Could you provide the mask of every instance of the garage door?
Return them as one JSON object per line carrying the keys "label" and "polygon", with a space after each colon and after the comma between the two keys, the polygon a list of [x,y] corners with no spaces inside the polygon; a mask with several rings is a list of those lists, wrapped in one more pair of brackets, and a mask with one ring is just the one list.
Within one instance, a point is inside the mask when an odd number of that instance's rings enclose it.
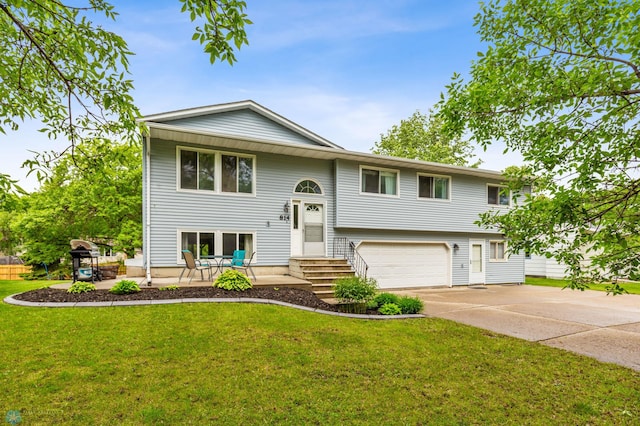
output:
{"label": "garage door", "polygon": [[449,249],[445,243],[439,242],[397,242],[363,241],[358,245],[357,250],[369,267],[368,276],[375,278],[378,282],[380,288],[447,286],[451,285],[451,267]]}

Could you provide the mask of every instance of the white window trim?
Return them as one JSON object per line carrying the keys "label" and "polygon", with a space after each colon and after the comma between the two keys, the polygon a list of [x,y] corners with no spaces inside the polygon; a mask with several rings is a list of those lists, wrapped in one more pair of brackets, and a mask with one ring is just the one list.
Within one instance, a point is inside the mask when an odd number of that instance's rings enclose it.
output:
{"label": "white window trim", "polygon": [[[218,256],[222,255],[222,242],[223,234],[227,233],[244,234],[248,234],[252,235],[253,243],[253,249],[256,253],[252,261],[253,265],[257,260],[257,231],[251,230],[253,231],[229,229],[218,229],[214,230],[208,229],[182,228],[178,228],[176,235],[177,259],[177,265],[184,265],[185,263],[182,254],[182,243],[181,234],[185,232],[196,233],[198,234],[198,240],[201,233],[213,233],[215,236],[215,240],[214,255]],[[245,253],[246,259],[250,257],[252,253]],[[196,256],[195,252],[193,256]]]}
{"label": "white window trim", "polygon": [[[434,174],[418,172],[416,176],[416,199],[418,200],[430,202],[441,202],[450,203],[452,198],[452,180],[451,176]],[[445,178],[449,180],[448,187],[448,198],[444,199],[424,197],[420,197],[420,192],[419,181],[421,176],[431,177],[436,178]]]}
{"label": "white window trim", "polygon": [[[507,251],[507,242],[504,240],[489,240],[488,250],[489,252],[489,262],[500,263],[508,262],[508,258],[509,258]],[[491,245],[492,243],[501,244],[503,244],[504,248],[504,257],[502,258],[498,258],[492,257],[495,255],[494,254],[491,249]]]}
{"label": "white window trim", "polygon": [[[325,190],[322,184],[317,180],[313,178],[309,178],[308,177],[300,179],[294,184],[292,194],[294,194],[299,197],[301,196],[305,196],[320,197],[325,195]],[[321,192],[320,194],[310,193],[306,193],[296,192],[295,190],[299,184],[307,180],[313,182],[318,185],[319,189],[320,187]]]}
{"label": "white window trim", "polygon": [[[484,195],[486,204],[493,207],[506,208],[512,207],[511,206],[511,192],[509,189],[508,198],[508,203],[507,205],[499,204],[493,204],[489,203],[488,198],[488,193],[489,187],[495,187],[499,188],[499,193],[502,188],[508,188],[508,187],[504,185],[487,183],[486,186]],[[498,203],[499,201],[500,195],[498,192]]]}
{"label": "white window trim", "polygon": [[[375,166],[359,165],[359,184],[358,188],[360,196],[361,195],[379,197],[396,198],[400,198],[400,171],[397,169],[392,169],[376,167]],[[374,170],[384,172],[391,172],[396,173],[396,194],[387,194],[366,192],[362,191],[362,173],[363,169]]]}
{"label": "white window trim", "polygon": [[[176,191],[181,192],[199,194],[212,194],[228,196],[255,197],[256,191],[257,159],[255,155],[242,153],[207,149],[192,147],[188,146],[176,145],[176,155],[175,159],[176,165]],[[181,188],[181,151],[189,151],[206,153],[215,155],[215,190],[188,189]],[[224,192],[221,190],[222,182],[222,155],[247,158],[251,158],[253,163],[252,184],[252,193],[234,192]]]}

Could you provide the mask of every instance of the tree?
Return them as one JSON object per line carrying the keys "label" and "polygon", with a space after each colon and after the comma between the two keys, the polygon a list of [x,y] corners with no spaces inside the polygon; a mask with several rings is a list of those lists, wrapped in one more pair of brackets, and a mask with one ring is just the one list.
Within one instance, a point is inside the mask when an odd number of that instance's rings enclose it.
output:
{"label": "tree", "polygon": [[477,167],[481,161],[469,164],[469,160],[473,155],[473,148],[470,143],[459,138],[449,138],[443,133],[441,120],[437,117],[424,115],[417,111],[410,117],[401,121],[399,125],[395,125],[384,135],[380,134],[380,141],[376,142],[372,152],[376,154],[408,158],[412,159],[463,166]]}
{"label": "tree", "polygon": [[[141,247],[142,183],[141,150],[139,146],[123,143],[104,146],[102,141],[86,141],[77,146],[87,154],[73,159],[70,153],[63,155],[51,172],[49,177],[38,191],[23,197],[25,208],[13,226],[14,233],[21,237],[24,252],[22,256],[26,264],[37,265],[43,263],[50,265],[58,264],[61,258],[68,258],[70,239],[85,239],[113,246],[116,251],[122,251],[133,257],[135,249]],[[97,152],[104,157],[100,160],[95,159]]]}
{"label": "tree", "polygon": [[[481,39],[488,46],[471,65],[469,82],[455,74],[438,108],[446,132],[455,135],[470,131],[473,139],[485,147],[497,140],[503,140],[508,150],[520,151],[527,165],[525,169],[507,176],[514,189],[533,182],[534,195],[520,200],[508,214],[490,213],[482,216],[481,224],[488,227],[496,226],[509,237],[512,251],[525,250],[554,257],[568,266],[573,288],[582,288],[590,281],[610,280],[619,277],[640,278],[640,185],[638,164],[640,160],[640,35],[640,2],[632,0],[558,0],[551,2],[544,0],[493,0],[481,5],[481,11],[475,18]],[[586,249],[592,257],[591,266],[586,265],[580,249]],[[613,293],[622,291],[614,281]]]}
{"label": "tree", "polygon": [[[112,5],[103,0],[87,0],[83,6],[70,5],[58,0],[9,0],[0,3],[0,132],[5,133],[7,129],[17,130],[24,119],[39,118],[45,126],[41,129],[52,138],[64,137],[70,141],[69,151],[75,155],[75,147],[83,141],[110,140],[134,140],[137,134],[136,118],[140,115],[132,96],[133,84],[129,77],[128,63],[131,52],[122,38],[91,21],[91,13],[115,20],[117,14]],[[252,23],[243,12],[246,7],[245,1],[233,0],[181,0],[183,12],[189,13],[191,21],[199,21],[192,38],[202,44],[212,63],[218,59],[233,64],[236,60],[233,51],[248,43],[244,27]],[[32,170],[57,158],[59,154],[42,154],[26,163]],[[0,175],[0,181],[7,182],[6,175]]]}

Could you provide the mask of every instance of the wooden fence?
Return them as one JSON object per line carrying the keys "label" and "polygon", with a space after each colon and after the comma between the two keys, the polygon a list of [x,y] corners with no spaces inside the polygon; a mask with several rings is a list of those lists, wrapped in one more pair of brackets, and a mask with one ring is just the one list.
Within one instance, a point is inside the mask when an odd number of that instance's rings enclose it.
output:
{"label": "wooden fence", "polygon": [[0,280],[20,280],[24,279],[19,274],[31,272],[31,267],[23,265],[0,265]]}

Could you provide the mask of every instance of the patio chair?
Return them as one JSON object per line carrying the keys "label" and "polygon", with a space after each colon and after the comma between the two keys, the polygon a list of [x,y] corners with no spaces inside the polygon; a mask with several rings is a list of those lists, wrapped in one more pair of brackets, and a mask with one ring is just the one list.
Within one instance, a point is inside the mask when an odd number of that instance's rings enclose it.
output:
{"label": "patio chair", "polygon": [[227,267],[242,266],[244,262],[245,254],[245,250],[234,250],[232,258],[227,263],[223,262],[221,265],[221,271],[224,272],[224,267]]}
{"label": "patio chair", "polygon": [[245,275],[247,275],[247,271],[249,271],[253,277],[254,281],[257,280],[252,268],[251,269],[251,264],[256,252],[253,252],[251,256],[247,262],[245,262],[243,258],[242,262],[238,265],[231,265],[231,268],[235,270],[239,270],[243,271]]}
{"label": "patio chair", "polygon": [[180,275],[178,284],[180,284],[181,279],[185,271],[188,270],[189,284],[190,284],[196,271],[200,271],[201,276],[201,280],[205,281],[203,273],[205,270],[208,271],[210,281],[211,279],[211,272],[209,264],[203,265],[199,260],[195,259],[192,252],[188,250],[182,250],[182,254],[185,261],[185,266]]}

